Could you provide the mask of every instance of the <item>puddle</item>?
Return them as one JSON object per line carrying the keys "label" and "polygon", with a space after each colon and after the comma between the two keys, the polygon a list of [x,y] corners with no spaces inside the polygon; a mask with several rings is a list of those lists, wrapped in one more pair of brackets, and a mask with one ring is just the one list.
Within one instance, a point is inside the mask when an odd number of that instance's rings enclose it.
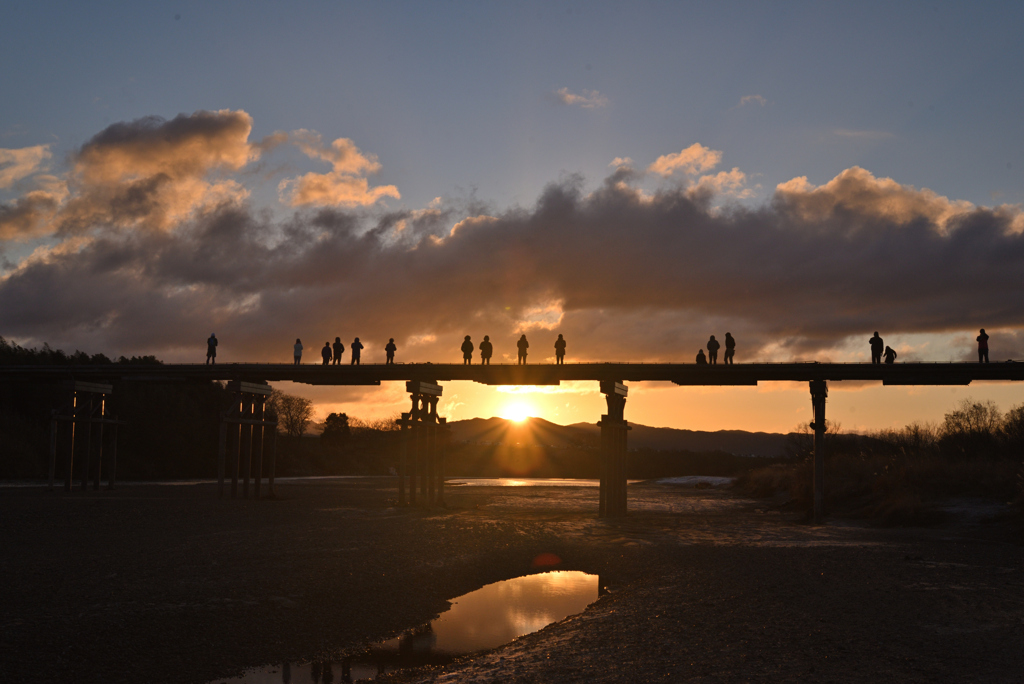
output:
{"label": "puddle", "polygon": [[362,653],[346,658],[342,661],[276,665],[250,670],[242,676],[216,682],[255,684],[329,684],[372,679],[378,674],[416,666],[446,664],[457,656],[494,648],[581,611],[598,598],[599,576],[577,571],[556,571],[515,578],[491,584],[452,600],[452,606],[432,621],[393,639],[375,644]]}

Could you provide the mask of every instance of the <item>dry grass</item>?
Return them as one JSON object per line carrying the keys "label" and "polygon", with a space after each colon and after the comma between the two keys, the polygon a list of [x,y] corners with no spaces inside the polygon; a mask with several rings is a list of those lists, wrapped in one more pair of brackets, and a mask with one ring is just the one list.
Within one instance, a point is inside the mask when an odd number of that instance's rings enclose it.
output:
{"label": "dry grass", "polygon": [[[1008,460],[972,460],[954,461],[932,457],[909,457],[898,459],[876,456],[869,457],[838,455],[826,460],[826,507],[833,513],[869,518],[881,524],[896,525],[931,524],[943,519],[935,504],[952,497],[980,497],[1005,502],[1015,501],[1017,510],[1024,514],[1024,465]],[[750,471],[738,477],[735,486],[740,492],[752,497],[767,497],[783,492],[788,494],[792,507],[809,507],[812,500],[812,466],[809,459],[795,464],[773,466]]]}

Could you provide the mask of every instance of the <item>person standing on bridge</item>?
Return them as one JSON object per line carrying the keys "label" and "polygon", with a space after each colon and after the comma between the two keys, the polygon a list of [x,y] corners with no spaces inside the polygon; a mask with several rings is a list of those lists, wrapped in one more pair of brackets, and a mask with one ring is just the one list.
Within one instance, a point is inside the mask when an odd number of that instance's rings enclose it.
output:
{"label": "person standing on bridge", "polygon": [[322,359],[322,366],[328,366],[331,364],[332,356],[332,350],[329,342],[325,342],[325,344],[321,351]]}
{"label": "person standing on bridge", "polygon": [[717,364],[717,353],[721,345],[716,339],[714,335],[711,335],[707,345],[708,353],[708,360],[710,364]]}
{"label": "person standing on bridge", "polygon": [[300,339],[297,338],[293,348],[294,350],[294,364],[299,365],[301,361],[303,346]]}
{"label": "person standing on bridge", "polygon": [[978,351],[979,363],[989,363],[989,353],[988,342],[989,336],[986,334],[984,329],[980,329],[980,333],[976,339],[978,343]]}
{"label": "person standing on bridge", "polygon": [[218,343],[218,341],[213,332],[207,341],[208,347],[207,351],[206,364],[215,364],[216,360],[216,350]]}
{"label": "person standing on bridge", "polygon": [[707,365],[707,359],[703,349],[699,349],[696,358],[696,365]]}
{"label": "person standing on bridge", "polygon": [[481,365],[490,365],[490,361],[493,353],[493,346],[489,339],[489,336],[485,335],[482,342],[480,343],[479,348],[481,352]]}
{"label": "person standing on bridge", "polygon": [[389,343],[385,346],[386,358],[386,365],[394,365],[394,355],[397,350],[397,348],[394,342],[394,338],[389,338]]}
{"label": "person standing on bridge", "polygon": [[474,346],[469,335],[466,335],[461,346],[461,350],[463,354],[463,361],[464,365],[471,365],[471,361],[474,350]]}
{"label": "person standing on bridge", "polygon": [[730,332],[725,333],[725,352],[723,361],[725,364],[732,365],[735,352],[736,342]]}
{"label": "person standing on bridge", "polygon": [[893,364],[897,356],[897,352],[890,347],[886,345],[883,353],[884,357],[884,362],[887,364]]}
{"label": "person standing on bridge", "polygon": [[517,342],[518,354],[518,365],[526,365],[529,344],[524,333]]}
{"label": "person standing on bridge", "polygon": [[563,365],[566,347],[566,342],[563,338],[563,334],[559,334],[557,339],[554,344],[557,365]]}
{"label": "person standing on bridge", "polygon": [[884,343],[878,332],[876,330],[873,337],[869,339],[870,346],[871,350],[872,364],[880,364],[883,351],[885,347]]}
{"label": "person standing on bridge", "polygon": [[361,351],[364,347],[357,336],[351,344],[351,358],[350,365],[361,365]]}
{"label": "person standing on bridge", "polygon": [[333,365],[339,365],[344,351],[344,344],[340,342],[340,337],[336,337],[334,342],[332,346],[333,348]]}

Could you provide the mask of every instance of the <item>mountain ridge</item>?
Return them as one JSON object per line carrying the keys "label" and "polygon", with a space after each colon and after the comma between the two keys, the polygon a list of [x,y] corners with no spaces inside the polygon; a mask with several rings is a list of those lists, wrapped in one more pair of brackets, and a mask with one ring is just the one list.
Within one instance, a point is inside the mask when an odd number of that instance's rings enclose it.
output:
{"label": "mountain ridge", "polygon": [[[528,418],[519,423],[498,417],[450,421],[452,440],[458,442],[566,448],[593,448],[599,444],[600,429],[596,424],[584,423],[561,425],[539,418]],[[628,439],[630,450],[645,449],[660,451],[689,451],[696,452],[721,451],[737,455],[770,457],[784,455],[790,435],[781,433],[751,432],[739,430],[699,431],[683,429],[653,427],[632,423]]]}

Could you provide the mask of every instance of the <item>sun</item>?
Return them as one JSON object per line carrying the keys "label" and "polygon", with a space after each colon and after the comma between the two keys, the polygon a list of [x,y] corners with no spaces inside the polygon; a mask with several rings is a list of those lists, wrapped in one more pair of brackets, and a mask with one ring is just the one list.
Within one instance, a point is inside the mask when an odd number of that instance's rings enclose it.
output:
{"label": "sun", "polygon": [[514,402],[506,405],[501,412],[501,417],[514,422],[521,422],[535,414],[534,408],[528,404],[521,402]]}

